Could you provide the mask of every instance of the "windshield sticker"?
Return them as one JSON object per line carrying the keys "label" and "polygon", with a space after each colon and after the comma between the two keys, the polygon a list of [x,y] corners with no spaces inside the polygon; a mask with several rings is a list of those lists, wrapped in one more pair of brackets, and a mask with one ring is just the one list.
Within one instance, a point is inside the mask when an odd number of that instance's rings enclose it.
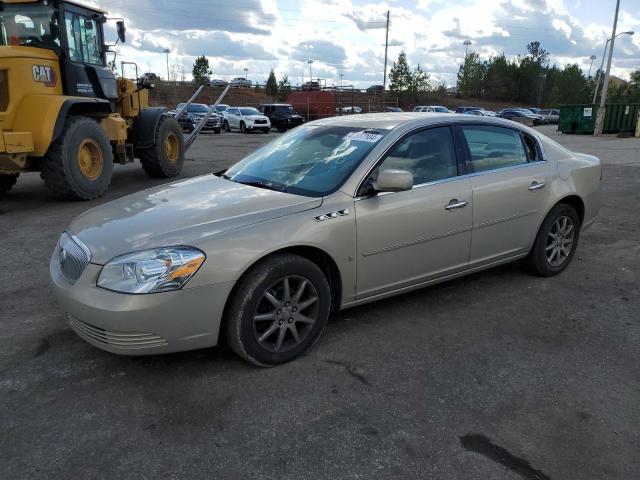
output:
{"label": "windshield sticker", "polygon": [[384,136],[379,134],[365,131],[359,132],[351,132],[347,134],[344,138],[345,140],[354,141],[362,141],[367,142],[374,143],[380,140]]}

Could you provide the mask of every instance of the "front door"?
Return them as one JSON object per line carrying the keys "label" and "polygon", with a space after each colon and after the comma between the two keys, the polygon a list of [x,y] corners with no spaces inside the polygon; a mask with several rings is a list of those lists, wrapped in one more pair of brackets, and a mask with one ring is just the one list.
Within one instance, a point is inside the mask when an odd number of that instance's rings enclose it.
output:
{"label": "front door", "polygon": [[377,170],[399,169],[411,172],[414,177],[414,189],[401,192],[384,192],[356,199],[355,204],[357,231],[357,297],[363,298],[380,293],[399,289],[467,269],[471,238],[472,220],[472,195],[470,178],[458,176],[458,163],[452,133],[448,126],[426,129],[409,135],[399,141],[388,153]]}

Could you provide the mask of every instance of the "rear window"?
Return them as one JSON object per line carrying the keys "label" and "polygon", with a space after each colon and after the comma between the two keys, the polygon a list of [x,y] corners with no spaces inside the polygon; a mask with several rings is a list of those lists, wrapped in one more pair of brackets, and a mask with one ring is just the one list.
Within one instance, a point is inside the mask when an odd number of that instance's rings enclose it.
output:
{"label": "rear window", "polygon": [[473,172],[479,172],[514,166],[527,163],[527,155],[519,132],[511,129],[499,127],[474,125],[475,126],[463,126],[463,132],[468,144],[471,156],[471,167]]}

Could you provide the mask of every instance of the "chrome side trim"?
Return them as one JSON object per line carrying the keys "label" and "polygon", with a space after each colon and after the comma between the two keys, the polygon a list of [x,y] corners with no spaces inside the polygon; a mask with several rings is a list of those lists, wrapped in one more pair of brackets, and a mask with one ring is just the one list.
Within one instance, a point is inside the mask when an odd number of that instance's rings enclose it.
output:
{"label": "chrome side trim", "polygon": [[399,244],[395,244],[384,247],[378,249],[365,252],[362,252],[362,256],[366,257],[386,252],[411,246],[423,243],[470,231],[472,230],[472,226],[440,234],[420,238],[412,241],[406,242]]}
{"label": "chrome side trim", "polygon": [[519,213],[506,217],[501,218],[496,220],[493,220],[479,224],[474,226],[474,229],[479,229],[505,222],[532,215],[538,213],[538,209],[530,211]]}

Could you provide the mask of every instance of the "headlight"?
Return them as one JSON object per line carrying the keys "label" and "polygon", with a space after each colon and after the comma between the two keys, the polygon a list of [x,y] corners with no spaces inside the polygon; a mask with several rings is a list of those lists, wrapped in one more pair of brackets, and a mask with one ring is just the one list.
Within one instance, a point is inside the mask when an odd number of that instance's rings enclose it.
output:
{"label": "headlight", "polygon": [[205,260],[205,254],[197,249],[190,247],[166,247],[127,254],[114,258],[105,264],[101,271],[97,281],[97,286],[103,288],[119,292],[136,294],[153,293],[175,290],[182,288],[190,278],[194,275]]}

